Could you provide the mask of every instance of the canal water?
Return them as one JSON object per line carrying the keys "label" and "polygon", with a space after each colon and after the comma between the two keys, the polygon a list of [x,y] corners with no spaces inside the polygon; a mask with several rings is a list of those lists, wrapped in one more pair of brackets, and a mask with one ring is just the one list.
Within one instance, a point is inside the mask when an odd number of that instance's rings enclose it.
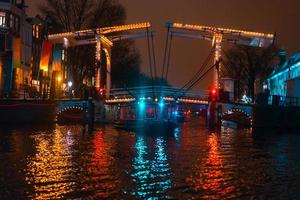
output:
{"label": "canal water", "polygon": [[238,130],[223,129],[219,132],[209,132],[201,124],[194,121],[185,123],[170,136],[158,136],[154,137],[117,130],[110,126],[95,127],[94,132],[88,133],[80,125],[61,126],[57,125],[42,127],[1,128],[0,135],[0,199],[164,199],[300,199],[300,134],[290,134],[282,132],[254,132],[250,129]]}

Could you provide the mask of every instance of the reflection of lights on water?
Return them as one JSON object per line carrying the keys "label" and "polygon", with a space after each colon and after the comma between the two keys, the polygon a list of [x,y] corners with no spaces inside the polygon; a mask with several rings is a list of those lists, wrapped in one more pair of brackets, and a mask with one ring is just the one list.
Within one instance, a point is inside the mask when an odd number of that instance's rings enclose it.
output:
{"label": "reflection of lights on water", "polygon": [[[220,144],[218,134],[212,133],[207,140],[208,151],[207,157],[204,163],[198,163],[193,167],[195,170],[193,175],[187,178],[187,182],[192,185],[195,191],[201,191],[218,192],[222,191],[222,194],[227,194],[233,191],[235,187],[230,187],[224,188],[224,185],[226,185],[227,179],[226,175],[223,170],[223,165],[224,163],[220,149]],[[206,168],[202,169],[203,165],[209,166],[209,170]]]}
{"label": "reflection of lights on water", "polygon": [[151,149],[148,147],[144,137],[138,137],[135,145],[136,151],[136,156],[134,160],[133,167],[134,171],[131,175],[133,179],[136,184],[136,188],[131,194],[136,197],[141,198],[155,199],[160,198],[167,189],[171,188],[172,184],[170,178],[171,175],[166,152],[166,141],[162,138],[157,138],[155,141],[154,154],[154,158],[151,158]]}
{"label": "reflection of lights on water", "polygon": [[[119,185],[112,181],[102,181],[105,174],[105,179],[113,180],[115,174],[112,174],[110,171],[112,167],[113,158],[109,154],[110,149],[112,149],[111,143],[107,141],[103,134],[102,130],[96,130],[93,139],[93,147],[94,147],[90,161],[92,163],[88,166],[87,170],[91,176],[86,176],[84,182],[90,182],[94,184],[89,184],[85,186],[85,191],[97,190],[99,194],[96,194],[96,199],[108,198],[112,191],[116,190],[115,188]],[[107,188],[104,191],[103,188]]]}
{"label": "reflection of lights on water", "polygon": [[74,141],[71,131],[72,130],[68,130],[66,134],[66,142],[68,147],[71,147],[69,146],[73,145]]}
{"label": "reflection of lights on water", "polygon": [[174,131],[174,135],[176,142],[179,142],[180,140],[180,128],[177,127]]}
{"label": "reflection of lights on water", "polygon": [[35,195],[29,197],[32,199],[49,199],[64,198],[64,195],[72,191],[72,186],[76,183],[71,181],[67,180],[70,170],[68,169],[72,168],[70,159],[72,159],[67,155],[71,155],[71,145],[73,144],[73,140],[71,134],[72,133],[68,131],[65,135],[59,127],[55,131],[54,135],[41,134],[33,136],[36,144],[36,149],[37,153],[29,160],[27,167],[26,180],[29,185],[32,185],[35,191]]}

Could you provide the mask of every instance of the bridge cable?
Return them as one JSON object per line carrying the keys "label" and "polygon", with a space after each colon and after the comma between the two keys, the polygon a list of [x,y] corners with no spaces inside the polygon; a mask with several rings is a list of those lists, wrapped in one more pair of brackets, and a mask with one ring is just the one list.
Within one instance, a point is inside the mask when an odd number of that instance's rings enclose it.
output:
{"label": "bridge cable", "polygon": [[166,67],[166,71],[165,80],[167,80],[169,71],[170,59],[171,55],[172,45],[173,34],[171,31],[170,42],[167,55],[167,60],[166,58],[167,62]]}
{"label": "bridge cable", "polygon": [[154,85],[153,81],[154,83],[153,76],[153,71],[152,60],[151,51],[151,47],[149,35],[149,30],[147,27],[146,35],[147,33],[147,38],[148,50],[149,64],[150,70],[151,82],[152,88],[153,98],[155,97],[154,90]]}
{"label": "bridge cable", "polygon": [[[197,85],[207,74],[209,72],[215,67],[216,67],[216,64],[215,64],[210,67],[208,69],[206,68],[204,69],[207,69],[203,74],[194,81],[189,87],[185,89],[186,90],[182,92],[180,97],[181,97],[186,94],[186,93]],[[179,98],[178,96],[177,98]]]}
{"label": "bridge cable", "polygon": [[200,76],[193,84],[186,89],[186,91],[188,91],[198,84],[199,82],[200,81],[206,76],[208,72],[210,72],[215,66],[216,68],[216,64],[218,63],[216,63],[214,64]]}
{"label": "bridge cable", "polygon": [[178,92],[179,93],[185,89],[186,88],[187,88],[194,83],[204,70],[207,65],[209,62],[213,54],[214,50],[214,48],[212,48],[208,56],[204,62],[202,64],[199,69],[196,73],[192,78],[192,79],[188,81],[185,85],[180,88]]}
{"label": "bridge cable", "polygon": [[204,70],[207,65],[209,62],[214,52],[214,48],[212,48],[209,54],[202,64],[199,69],[196,73],[192,78],[191,80],[186,83],[183,87],[184,88],[185,88],[192,84],[199,76]]}
{"label": "bridge cable", "polygon": [[153,32],[151,32],[151,38],[152,48],[153,60],[154,74],[154,78],[157,78],[157,72],[156,59],[155,52],[154,37]]}
{"label": "bridge cable", "polygon": [[[154,41],[154,37],[153,32],[151,32],[151,36],[152,52],[153,60],[154,76],[155,86],[156,88],[157,82],[156,84],[157,78],[157,71],[156,67],[157,69],[156,63],[155,48]],[[154,114],[157,120],[158,117],[157,112],[156,106],[154,110]],[[155,95],[155,90],[153,85],[152,83],[153,91],[153,100],[154,100],[156,93]]]}
{"label": "bridge cable", "polygon": [[167,31],[167,35],[166,40],[164,52],[163,63],[161,77],[161,81],[163,80],[165,73],[165,68],[167,55],[169,42],[170,33],[169,35],[170,31],[170,27],[168,27]]}

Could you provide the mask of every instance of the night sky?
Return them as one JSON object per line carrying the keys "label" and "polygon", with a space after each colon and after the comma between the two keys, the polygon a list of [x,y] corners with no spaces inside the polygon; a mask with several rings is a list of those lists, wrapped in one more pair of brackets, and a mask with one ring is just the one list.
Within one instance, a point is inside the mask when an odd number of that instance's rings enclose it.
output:
{"label": "night sky", "polygon": [[[300,16],[299,12],[300,4],[300,0],[120,0],[127,10],[127,22],[130,23],[149,21],[153,24],[153,28],[156,32],[156,49],[159,71],[162,64],[163,52],[166,34],[164,23],[168,21],[175,21],[184,23],[223,27],[228,28],[244,29],[271,33],[276,32],[278,46],[284,48],[291,54],[300,50],[300,22]],[[169,77],[169,81],[176,86],[181,86],[190,79],[207,56],[211,46],[209,42],[205,41],[177,38],[173,44],[173,51],[171,63],[171,71]],[[143,57],[143,71],[148,72],[147,61],[146,40],[140,40],[135,42]],[[43,0],[27,0],[29,14],[34,15],[38,12],[36,6]],[[200,83],[199,88],[207,89],[210,77]]]}

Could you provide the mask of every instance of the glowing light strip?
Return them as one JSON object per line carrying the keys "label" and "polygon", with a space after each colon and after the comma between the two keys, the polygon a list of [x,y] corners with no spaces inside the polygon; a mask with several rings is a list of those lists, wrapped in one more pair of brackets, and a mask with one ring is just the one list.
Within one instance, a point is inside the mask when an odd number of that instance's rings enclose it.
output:
{"label": "glowing light strip", "polygon": [[104,102],[108,103],[125,103],[132,102],[136,100],[135,98],[127,98],[123,99],[109,99]]}
{"label": "glowing light strip", "polygon": [[81,34],[86,34],[90,33],[94,34],[95,33],[102,34],[106,34],[116,32],[126,31],[131,30],[137,29],[150,28],[151,26],[152,25],[148,22],[144,23],[141,23],[125,25],[108,27],[93,29],[82,30],[73,32],[69,32],[54,34],[50,34],[48,37],[49,40],[62,39],[60,38],[69,37],[75,37]]}
{"label": "glowing light strip", "polygon": [[233,29],[222,28],[216,27],[204,26],[200,25],[196,25],[177,23],[168,23],[169,27],[174,28],[192,30],[204,31],[219,32],[224,32],[240,34],[246,36],[251,36],[262,37],[272,39],[274,38],[274,34],[248,31]]}
{"label": "glowing light strip", "polygon": [[108,40],[110,39],[104,36],[102,34],[100,38],[102,43],[108,45],[109,46],[113,46],[113,42],[110,40]]}
{"label": "glowing light strip", "polygon": [[126,25],[117,26],[102,28],[97,29],[97,33],[98,32],[101,34],[106,34],[114,32],[119,32],[124,31],[137,29],[150,28],[151,26],[152,25],[148,22],[144,23],[141,23]]}
{"label": "glowing light strip", "polygon": [[269,78],[269,80],[277,78],[277,77],[282,75],[282,74],[286,73],[291,70],[295,69],[296,67],[300,67],[300,62],[299,62],[294,65],[285,69],[286,70],[281,71],[274,75]]}
{"label": "glowing light strip", "polygon": [[181,102],[186,103],[201,104],[208,104],[208,101],[200,100],[187,99],[179,98],[178,101]]}
{"label": "glowing light strip", "polygon": [[167,101],[175,101],[175,98],[169,97],[164,97],[163,99]]}
{"label": "glowing light strip", "polygon": [[[134,98],[125,98],[121,99],[109,99],[104,102],[108,103],[128,103],[136,101],[136,99]],[[206,104],[207,106],[208,102],[208,101],[201,100],[189,99],[179,98],[178,101],[181,102],[185,103],[200,104]],[[175,101],[175,99],[171,97],[164,97],[163,99],[167,101]]]}

